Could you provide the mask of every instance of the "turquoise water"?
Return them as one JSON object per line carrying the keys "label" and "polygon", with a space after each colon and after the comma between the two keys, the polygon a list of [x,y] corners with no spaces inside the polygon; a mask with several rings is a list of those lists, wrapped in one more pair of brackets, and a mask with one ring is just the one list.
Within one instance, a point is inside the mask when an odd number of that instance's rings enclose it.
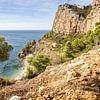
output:
{"label": "turquoise water", "polygon": [[21,66],[19,62],[18,54],[22,47],[23,48],[27,42],[29,42],[34,39],[37,41],[48,31],[45,30],[40,31],[42,30],[40,30],[36,30],[38,31],[0,31],[0,35],[5,37],[6,41],[13,46],[14,49],[11,51],[10,56],[8,60],[4,62],[0,62],[0,76],[11,77],[9,78],[14,77],[18,74],[22,67]]}

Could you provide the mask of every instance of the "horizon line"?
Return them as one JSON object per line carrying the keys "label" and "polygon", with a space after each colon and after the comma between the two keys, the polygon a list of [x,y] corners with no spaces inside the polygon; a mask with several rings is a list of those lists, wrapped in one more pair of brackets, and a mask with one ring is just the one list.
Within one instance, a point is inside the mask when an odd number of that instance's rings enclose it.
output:
{"label": "horizon line", "polygon": [[0,29],[0,31],[35,31],[42,30],[40,31],[45,30],[43,31],[48,30],[52,30],[50,29]]}

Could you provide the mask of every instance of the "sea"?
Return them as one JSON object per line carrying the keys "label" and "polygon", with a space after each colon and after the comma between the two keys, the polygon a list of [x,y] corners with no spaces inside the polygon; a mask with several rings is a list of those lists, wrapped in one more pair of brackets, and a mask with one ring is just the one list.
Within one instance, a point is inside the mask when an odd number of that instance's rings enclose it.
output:
{"label": "sea", "polygon": [[12,30],[8,31],[7,30],[5,31],[0,31],[0,36],[4,36],[7,42],[13,46],[13,50],[10,52],[10,56],[9,59],[3,62],[0,62],[0,76],[9,78],[13,78],[17,76],[20,72],[22,69],[22,67],[20,63],[20,58],[19,60],[18,55],[20,51],[23,47],[25,47],[26,44],[34,39],[37,41],[47,32],[50,30],[32,30],[22,31],[24,30],[18,31],[19,30],[15,31],[10,31]]}

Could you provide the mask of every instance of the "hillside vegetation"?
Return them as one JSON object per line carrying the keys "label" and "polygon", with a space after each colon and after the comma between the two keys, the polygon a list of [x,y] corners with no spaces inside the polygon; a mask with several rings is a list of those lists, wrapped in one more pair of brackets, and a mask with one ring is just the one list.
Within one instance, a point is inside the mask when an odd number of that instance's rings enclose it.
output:
{"label": "hillside vegetation", "polygon": [[[25,49],[24,47],[25,54],[26,52],[27,51],[31,50],[31,52],[32,56],[27,58],[27,55],[24,61],[25,63],[25,68],[27,68],[27,71],[24,72],[26,73],[25,77],[32,78],[38,75],[42,72],[45,71],[46,67],[51,64],[52,65],[60,64],[70,60],[74,59],[82,54],[87,52],[92,49],[96,47],[100,48],[100,23],[97,23],[95,29],[93,31],[89,31],[83,34],[68,34],[66,35],[59,33],[50,32],[46,33],[40,41],[38,45],[36,42],[33,46],[31,44],[31,47],[30,46],[30,44],[26,45],[26,47]],[[28,47],[31,49],[28,48],[27,50],[27,46]],[[22,54],[24,54],[23,52]],[[27,65],[26,63],[27,61]]]}
{"label": "hillside vegetation", "polygon": [[57,43],[57,47],[54,49],[58,51],[64,52],[64,56],[62,57],[66,57],[66,60],[64,61],[72,59],[76,57],[82,53],[86,52],[90,50],[94,47],[96,46],[100,46],[100,23],[98,23],[97,22],[96,27],[94,31],[89,31],[83,34],[84,35],[76,34],[70,34],[66,35],[59,33],[50,32],[43,36],[45,37],[42,38],[47,39],[53,41]]}
{"label": "hillside vegetation", "polygon": [[85,6],[83,6],[83,8],[78,7],[75,5],[70,5],[64,4],[68,6],[68,8],[73,10],[73,11],[78,13],[79,17],[81,17],[86,18],[87,16],[90,12],[92,8],[92,6],[91,5]]}

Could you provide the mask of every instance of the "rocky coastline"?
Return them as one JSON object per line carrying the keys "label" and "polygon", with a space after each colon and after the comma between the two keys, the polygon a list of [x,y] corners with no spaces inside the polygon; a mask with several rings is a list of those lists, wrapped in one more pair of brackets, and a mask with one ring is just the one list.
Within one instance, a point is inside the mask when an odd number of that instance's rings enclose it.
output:
{"label": "rocky coastline", "polygon": [[[55,38],[58,34],[59,37],[57,39],[60,37],[62,37],[66,36],[67,33],[72,35],[77,33],[78,34],[82,34],[86,31],[90,30],[93,30],[95,26],[94,25],[100,21],[99,18],[100,20],[99,10],[100,12],[99,5],[100,7],[99,2],[100,1],[95,0],[94,2],[93,0],[93,4],[89,6],[85,6],[84,9],[80,8],[76,5],[70,5],[68,4],[60,5],[56,14],[55,19],[53,25],[52,31],[50,33],[46,33],[37,43],[35,40],[30,41],[32,42],[27,43],[25,47],[21,50],[18,56],[19,56],[20,59],[21,57],[22,66],[24,66],[23,70],[23,74],[20,75],[21,76],[20,79],[23,75],[24,77],[24,72],[25,73],[28,66],[32,66],[28,64],[27,58],[33,56],[33,57],[37,54],[41,52],[45,54],[48,54],[51,60],[51,65],[60,64],[65,59],[62,59],[63,55],[64,55],[62,51],[60,51],[54,50],[59,47],[60,47],[61,44],[57,43],[58,42],[53,40],[48,36],[50,35],[52,36],[54,34],[56,35],[54,36]],[[79,13],[80,15],[79,11],[80,11],[84,12],[82,14],[86,13],[85,10],[89,11],[83,21],[81,18],[80,20]],[[85,31],[81,31],[77,25],[76,29],[75,28],[76,24],[79,25],[82,30],[83,26],[87,26],[89,27],[86,29],[84,29]],[[66,17],[62,19],[63,16],[61,16],[62,14],[63,12],[65,16],[69,16],[66,18]],[[90,19],[93,24],[89,25],[88,22]],[[80,25],[76,23],[82,23],[80,22],[81,20],[83,25]],[[93,20],[91,19],[94,15],[96,16]],[[96,14],[95,12],[98,8],[98,12]],[[64,27],[60,27],[63,26],[66,25],[67,29]],[[70,26],[70,24],[71,22],[74,25]],[[72,18],[73,16],[73,20],[69,18]],[[65,21],[66,19],[66,23],[62,23],[65,22],[64,19]],[[67,21],[70,22],[70,23],[67,23]],[[88,25],[85,24],[85,22],[88,24]],[[70,11],[71,9],[71,13],[69,13]],[[61,35],[60,36],[59,35],[59,34],[63,34]],[[91,28],[89,28],[90,25]],[[75,31],[72,30],[76,30],[77,31]],[[63,30],[64,32],[61,31]],[[73,32],[72,32],[70,31],[74,31]],[[50,38],[46,38],[48,37],[49,37]],[[92,21],[96,21],[94,22]],[[56,34],[54,33],[58,33]],[[60,25],[62,26],[59,26]]]}
{"label": "rocky coastline", "polygon": [[[17,81],[12,85],[5,86],[5,84],[9,81],[4,82],[2,78],[0,78],[0,82],[1,87],[0,92],[0,100],[4,97],[4,100],[12,100],[12,98],[20,98],[17,100],[99,100],[100,98],[100,1],[98,0],[94,0],[91,9],[87,15],[85,16],[84,20],[80,19],[78,11],[80,10],[84,13],[86,13],[82,10],[86,10],[86,9],[82,9],[78,7],[75,5],[63,4],[65,5],[60,5],[56,14],[52,30],[44,35],[41,39],[37,42],[34,40],[28,43],[27,44],[21,51],[18,56],[21,60],[23,67],[22,71],[16,79]],[[26,78],[26,73],[28,68],[35,68],[35,72],[33,69],[29,69],[29,74],[31,75],[35,73],[36,75],[35,77],[31,77],[31,79]],[[90,7],[90,5],[87,9],[88,11]],[[42,70],[43,68],[43,71],[39,72],[38,71]],[[5,83],[2,85],[3,82]]]}

